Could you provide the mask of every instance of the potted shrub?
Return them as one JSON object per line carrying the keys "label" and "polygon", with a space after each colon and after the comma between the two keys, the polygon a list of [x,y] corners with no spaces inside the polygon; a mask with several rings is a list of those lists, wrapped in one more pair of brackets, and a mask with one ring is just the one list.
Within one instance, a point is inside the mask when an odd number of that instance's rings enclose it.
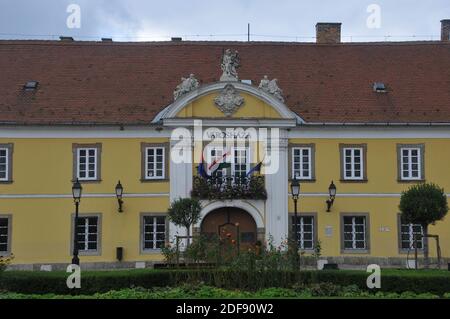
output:
{"label": "potted shrub", "polygon": [[317,265],[317,269],[319,270],[323,270],[324,266],[324,265],[328,263],[328,260],[326,259],[320,259],[321,255],[322,255],[321,252],[322,251],[321,242],[319,239],[316,244],[315,244],[313,256],[315,258]]}

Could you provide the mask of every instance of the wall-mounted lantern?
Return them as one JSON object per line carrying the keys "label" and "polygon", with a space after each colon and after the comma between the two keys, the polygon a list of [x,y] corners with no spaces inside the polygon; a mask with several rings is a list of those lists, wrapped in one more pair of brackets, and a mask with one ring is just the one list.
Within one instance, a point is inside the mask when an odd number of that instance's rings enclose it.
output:
{"label": "wall-mounted lantern", "polygon": [[336,194],[336,187],[333,181],[332,181],[330,185],[328,191],[329,189],[329,199],[326,200],[327,208],[327,212],[330,212],[330,210],[334,202],[334,201]]}
{"label": "wall-mounted lantern", "polygon": [[122,197],[123,193],[123,186],[122,186],[120,181],[119,181],[115,188],[115,191],[119,206],[118,211],[119,212],[123,212],[122,205],[123,205],[123,201]]}

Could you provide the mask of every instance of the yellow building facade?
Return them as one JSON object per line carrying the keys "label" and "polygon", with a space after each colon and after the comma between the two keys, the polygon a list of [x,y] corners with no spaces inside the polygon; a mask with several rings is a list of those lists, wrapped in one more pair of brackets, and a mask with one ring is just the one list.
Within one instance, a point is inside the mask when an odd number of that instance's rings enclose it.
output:
{"label": "yellow building facade", "polygon": [[[220,224],[241,224],[240,240],[251,245],[271,241],[280,246],[292,230],[297,228],[300,247],[309,256],[320,239],[323,257],[341,264],[377,264],[404,267],[408,255],[412,253],[413,235],[421,233],[421,226],[402,223],[398,205],[401,193],[416,183],[434,182],[446,190],[450,189],[450,128],[447,124],[399,123],[312,123],[290,108],[276,82],[263,78],[260,83],[242,81],[224,67],[222,81],[199,84],[193,76],[185,79],[176,90],[175,99],[156,113],[146,124],[62,125],[3,125],[0,130],[0,255],[14,256],[11,267],[21,269],[38,269],[49,264],[54,269],[64,268],[71,261],[74,239],[74,203],[71,191],[72,184],[78,179],[83,187],[77,233],[81,265],[87,268],[117,268],[148,267],[164,261],[161,248],[185,234],[185,230],[171,223],[167,217],[168,206],[177,198],[190,197],[196,186],[195,181],[212,179],[233,185],[248,184],[252,176],[261,176],[266,196],[252,195],[242,198],[213,199],[202,197],[202,219],[192,227],[193,234],[220,232]],[[443,258],[450,258],[450,222],[447,218],[430,227],[429,232],[438,235]],[[301,189],[298,204],[298,228],[293,227],[294,203],[291,196],[290,183],[294,177],[299,180]],[[115,189],[119,180],[124,189],[123,211],[119,212]],[[328,212],[329,186],[333,182],[336,187],[336,196]],[[431,257],[436,257],[435,242],[429,239]],[[230,165],[215,170],[214,161]],[[207,177],[202,177],[199,168],[202,164]],[[262,170],[250,171],[260,163]],[[226,66],[226,51],[221,64]],[[218,144],[209,144],[215,137]]]}

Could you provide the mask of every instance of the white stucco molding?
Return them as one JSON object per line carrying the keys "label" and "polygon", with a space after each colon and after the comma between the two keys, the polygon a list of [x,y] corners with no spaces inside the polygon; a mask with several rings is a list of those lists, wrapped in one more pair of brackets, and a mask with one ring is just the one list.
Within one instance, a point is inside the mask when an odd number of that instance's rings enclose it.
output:
{"label": "white stucco molding", "polygon": [[[213,92],[221,92],[225,86],[231,82],[219,82],[211,84],[202,86],[181,97],[165,108],[153,119],[152,123],[156,123],[164,119],[173,118],[187,105],[199,98]],[[238,82],[232,82],[232,84],[238,91],[250,94],[270,105],[279,113],[282,118],[287,119],[295,119],[299,123],[304,123],[303,119],[293,112],[282,102],[273,96],[251,85]]]}
{"label": "white stucco molding", "polygon": [[263,220],[264,212],[264,200],[250,200],[252,201],[244,200],[238,200],[216,201],[209,201],[205,200],[201,202],[203,207],[201,213],[201,217],[199,221],[194,227],[201,227],[201,223],[208,213],[220,208],[229,207],[233,207],[242,209],[251,215],[255,221],[257,228],[265,228],[264,218]]}

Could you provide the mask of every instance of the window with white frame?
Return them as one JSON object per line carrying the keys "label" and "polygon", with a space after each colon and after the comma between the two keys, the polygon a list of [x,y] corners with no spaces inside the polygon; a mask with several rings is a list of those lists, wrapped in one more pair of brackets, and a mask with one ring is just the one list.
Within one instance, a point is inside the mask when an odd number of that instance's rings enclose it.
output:
{"label": "window with white frame", "polygon": [[10,226],[10,218],[0,216],[0,254],[8,253],[9,251],[9,246]]}
{"label": "window with white frame", "polygon": [[160,249],[165,246],[166,234],[166,218],[163,216],[143,216],[143,250],[151,250]]}
{"label": "window with white frame", "polygon": [[79,217],[77,225],[77,232],[78,248],[80,252],[94,252],[98,251],[99,247],[99,216],[86,216],[84,217]]}
{"label": "window with white frame", "polygon": [[423,234],[423,227],[419,224],[406,223],[402,221],[400,227],[400,243],[401,249],[405,250],[410,249],[414,249],[415,245],[415,242],[417,242],[417,248],[422,250],[423,246],[423,238],[421,237]]}
{"label": "window with white frame", "polygon": [[145,150],[145,179],[165,179],[165,147],[147,147]]}
{"label": "window with white frame", "polygon": [[248,149],[244,148],[235,148],[234,150],[233,167],[233,175],[236,177],[246,177],[246,175],[249,170],[250,163],[249,162]]}
{"label": "window with white frame", "polygon": [[[210,147],[209,150],[209,157],[207,161],[207,164],[210,169],[207,171],[210,171],[217,163],[222,163],[227,162],[228,158],[224,157],[224,155],[226,151],[224,148],[220,147]],[[226,172],[225,168],[220,169],[218,168],[211,172],[213,177],[221,178],[225,176]]]}
{"label": "window with white frame", "polygon": [[401,180],[422,180],[421,167],[422,163],[421,162],[421,149],[417,147],[418,148],[408,147],[404,147],[400,149],[400,162]]}
{"label": "window with white frame", "polygon": [[292,178],[303,179],[312,179],[312,151],[311,147],[292,147]]}
{"label": "window with white frame", "polygon": [[9,164],[10,166],[9,159],[9,148],[0,148],[0,181],[8,181],[9,179]]}
{"label": "window with white frame", "polygon": [[344,173],[343,180],[360,180],[364,179],[364,158],[363,160],[364,153],[362,147],[354,148],[344,147],[342,151],[343,153],[343,175]]}
{"label": "window with white frame", "polygon": [[349,250],[363,250],[367,249],[366,234],[367,231],[366,218],[365,216],[343,216],[343,239],[344,249]]}
{"label": "window with white frame", "polygon": [[314,249],[314,238],[315,234],[314,223],[314,216],[297,216],[297,225],[295,225],[295,216],[291,216],[293,231],[293,232],[297,232],[297,240],[299,244],[300,249],[309,250]]}
{"label": "window with white frame", "polygon": [[76,166],[77,172],[76,176],[80,181],[87,180],[98,180],[98,148],[77,148],[76,153],[77,151],[77,168]]}

